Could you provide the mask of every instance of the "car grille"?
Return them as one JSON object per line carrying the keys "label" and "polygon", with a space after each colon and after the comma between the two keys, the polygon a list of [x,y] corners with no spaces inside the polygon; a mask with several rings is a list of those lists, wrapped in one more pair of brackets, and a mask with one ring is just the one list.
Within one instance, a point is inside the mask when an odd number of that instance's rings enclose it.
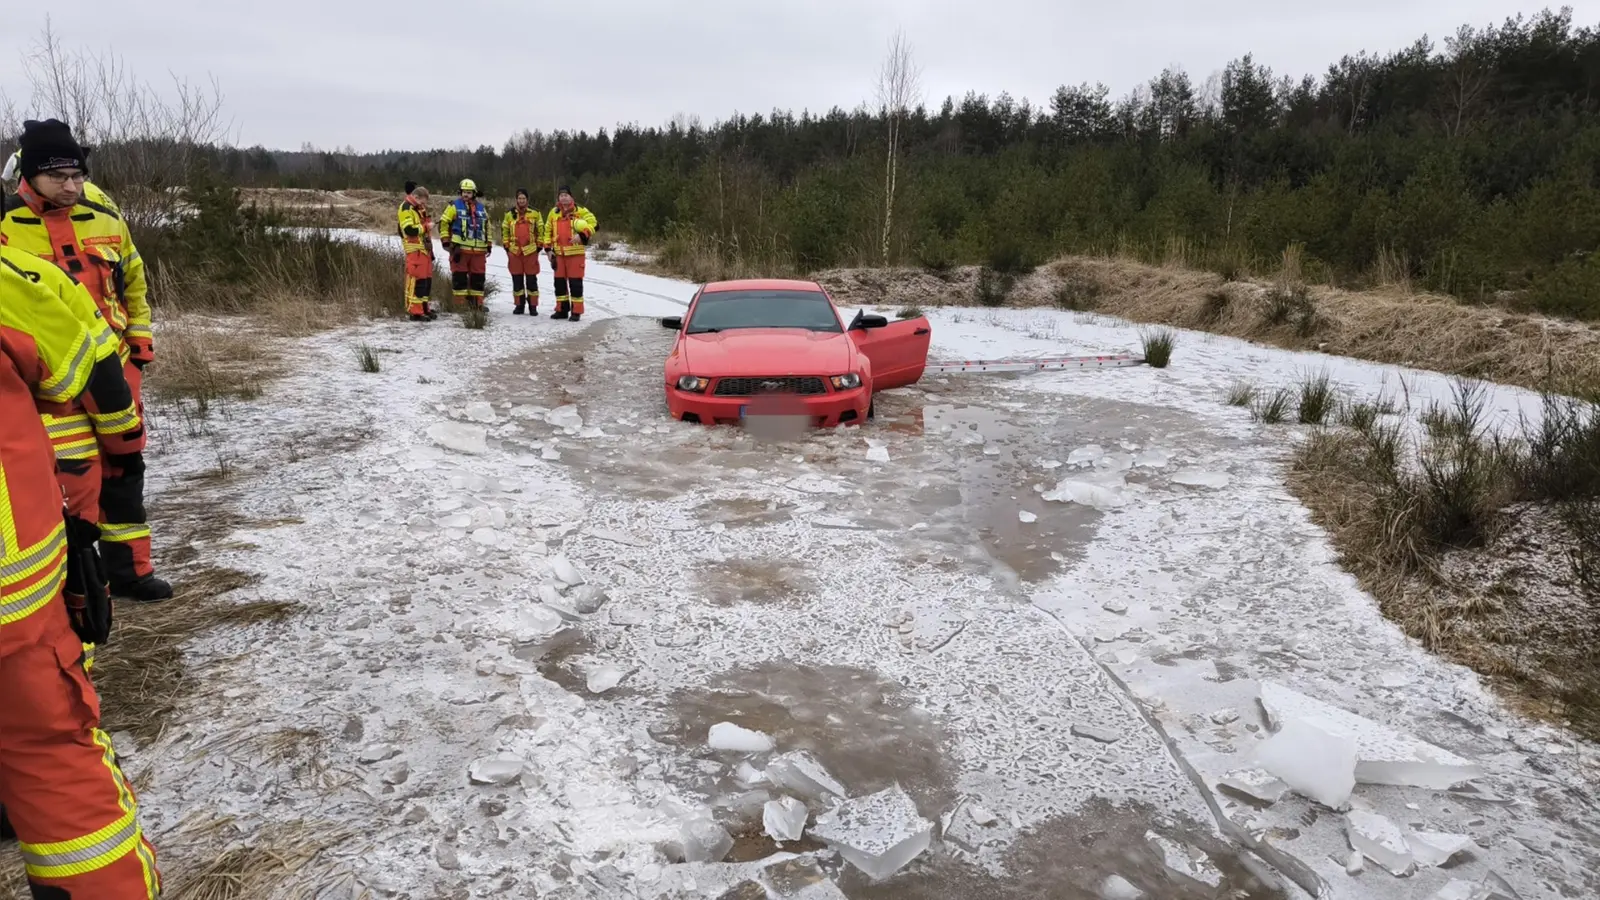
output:
{"label": "car grille", "polygon": [[733,377],[719,379],[714,391],[715,396],[751,396],[766,393],[817,395],[827,393],[823,378],[814,376],[802,377],[775,377],[767,378]]}

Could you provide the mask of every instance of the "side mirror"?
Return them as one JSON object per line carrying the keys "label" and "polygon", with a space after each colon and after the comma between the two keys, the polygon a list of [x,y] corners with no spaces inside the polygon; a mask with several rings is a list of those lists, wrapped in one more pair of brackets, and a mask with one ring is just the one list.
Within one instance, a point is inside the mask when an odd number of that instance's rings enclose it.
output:
{"label": "side mirror", "polygon": [[673,316],[671,317],[664,317],[660,319],[660,323],[663,328],[677,331],[682,329],[682,318],[679,316]]}
{"label": "side mirror", "polygon": [[855,326],[865,329],[883,328],[889,326],[889,321],[886,317],[879,315],[868,315],[862,314],[857,317]]}

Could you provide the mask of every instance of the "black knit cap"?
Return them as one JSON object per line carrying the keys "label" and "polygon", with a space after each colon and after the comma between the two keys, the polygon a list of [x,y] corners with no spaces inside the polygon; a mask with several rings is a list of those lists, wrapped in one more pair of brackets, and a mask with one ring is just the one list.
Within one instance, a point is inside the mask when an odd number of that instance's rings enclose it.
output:
{"label": "black knit cap", "polygon": [[417,182],[408,180],[404,184],[404,190],[407,195],[411,194],[417,186]]}
{"label": "black knit cap", "polygon": [[515,196],[520,197],[526,197],[530,196],[529,191],[525,188],[518,187],[515,192]]}
{"label": "black knit cap", "polygon": [[569,185],[561,185],[558,190],[558,194],[564,193],[569,194],[573,194]]}
{"label": "black knit cap", "polygon": [[19,169],[21,177],[30,179],[41,172],[55,169],[76,168],[88,174],[88,149],[80,145],[73,136],[70,127],[56,118],[43,121],[29,120],[24,122],[24,129],[19,140],[21,154]]}

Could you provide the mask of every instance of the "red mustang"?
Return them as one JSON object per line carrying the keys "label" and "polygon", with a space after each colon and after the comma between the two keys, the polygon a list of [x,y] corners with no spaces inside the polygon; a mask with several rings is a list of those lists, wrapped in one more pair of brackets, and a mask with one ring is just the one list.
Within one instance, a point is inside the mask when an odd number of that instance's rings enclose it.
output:
{"label": "red mustang", "polygon": [[846,326],[828,293],[816,282],[785,280],[740,280],[707,284],[698,291],[684,316],[664,318],[660,324],[679,333],[665,366],[666,399],[672,417],[688,422],[734,425],[753,415],[805,416],[817,427],[859,422],[874,415],[873,393],[916,383],[924,372],[931,339],[930,323],[923,317],[891,321],[882,316],[859,314]]}

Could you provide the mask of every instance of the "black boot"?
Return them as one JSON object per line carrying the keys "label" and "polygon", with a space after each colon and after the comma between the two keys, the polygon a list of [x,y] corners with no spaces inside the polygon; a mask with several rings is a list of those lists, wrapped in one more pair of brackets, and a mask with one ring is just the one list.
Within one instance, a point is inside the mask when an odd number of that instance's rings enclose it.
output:
{"label": "black boot", "polygon": [[556,311],[552,313],[551,318],[554,319],[565,319],[569,318],[569,313],[567,309],[558,305]]}
{"label": "black boot", "polygon": [[0,806],[0,841],[16,841],[17,835],[11,824],[4,808]]}
{"label": "black boot", "polygon": [[515,304],[513,312],[514,315],[525,315],[525,305],[522,300],[518,300]]}
{"label": "black boot", "polygon": [[114,596],[139,602],[153,603],[170,599],[173,595],[173,589],[169,583],[151,574],[138,579],[132,582],[112,584],[110,590]]}
{"label": "black boot", "polygon": [[426,321],[426,314],[409,314],[409,321],[418,322]]}
{"label": "black boot", "polygon": [[580,321],[581,314],[575,312],[570,314],[569,319],[572,322],[576,322]]}

